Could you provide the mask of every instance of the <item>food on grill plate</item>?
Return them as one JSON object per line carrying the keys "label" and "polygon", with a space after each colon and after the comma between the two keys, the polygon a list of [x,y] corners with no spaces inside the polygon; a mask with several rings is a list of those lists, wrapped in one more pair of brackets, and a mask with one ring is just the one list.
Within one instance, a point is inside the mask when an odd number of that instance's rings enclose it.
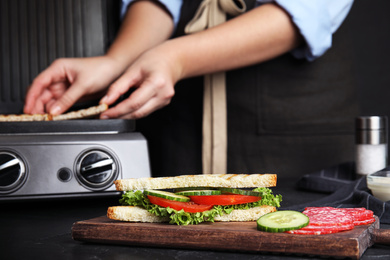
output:
{"label": "food on grill plate", "polygon": [[35,115],[24,114],[14,115],[16,114],[4,115],[0,115],[0,122],[10,122],[33,121],[55,121],[66,120],[81,119],[93,117],[98,115],[108,109],[108,107],[105,103],[100,105],[91,107],[88,108],[70,112],[63,114],[54,116],[50,114],[33,114]]}

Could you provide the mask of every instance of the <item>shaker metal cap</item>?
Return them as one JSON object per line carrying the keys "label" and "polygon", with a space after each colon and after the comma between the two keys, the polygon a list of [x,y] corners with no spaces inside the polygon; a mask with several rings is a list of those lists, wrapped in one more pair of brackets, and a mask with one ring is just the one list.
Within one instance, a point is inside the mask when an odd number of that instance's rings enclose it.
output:
{"label": "shaker metal cap", "polygon": [[356,118],[356,129],[367,130],[386,130],[387,128],[387,117],[385,116],[362,116]]}
{"label": "shaker metal cap", "polygon": [[387,143],[387,116],[362,116],[356,118],[356,144],[372,144],[374,145]]}

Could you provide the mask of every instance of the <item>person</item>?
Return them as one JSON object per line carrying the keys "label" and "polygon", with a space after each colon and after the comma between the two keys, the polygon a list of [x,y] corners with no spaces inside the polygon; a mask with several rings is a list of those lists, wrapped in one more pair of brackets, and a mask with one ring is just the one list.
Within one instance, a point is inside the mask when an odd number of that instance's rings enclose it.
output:
{"label": "person", "polygon": [[202,142],[202,114],[203,82],[202,75],[226,70],[228,149],[227,171],[231,173],[276,172],[280,177],[299,176],[341,162],[351,160],[353,155],[353,120],[357,114],[356,94],[351,76],[350,51],[345,30],[338,29],[352,6],[352,0],[295,1],[277,0],[245,1],[250,10],[219,25],[197,33],[185,35],[184,29],[193,16],[202,1],[124,1],[125,18],[115,41],[104,56],[98,57],[59,59],[37,76],[27,94],[24,112],[61,114],[82,98],[106,92],[100,102],[112,105],[122,96],[130,91],[129,97],[112,107],[101,115],[101,119],[116,118],[137,119],[137,127],[148,140],[153,176],[169,176],[202,172],[201,146]]}

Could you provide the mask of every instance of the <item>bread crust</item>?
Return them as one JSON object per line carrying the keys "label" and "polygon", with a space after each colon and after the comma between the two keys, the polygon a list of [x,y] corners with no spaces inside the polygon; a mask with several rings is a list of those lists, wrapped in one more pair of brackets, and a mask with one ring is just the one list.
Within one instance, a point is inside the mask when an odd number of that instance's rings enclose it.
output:
{"label": "bread crust", "polygon": [[90,107],[88,108],[70,112],[52,117],[53,121],[70,120],[88,118],[96,116],[100,114],[108,109],[108,106],[105,104],[99,104],[101,105]]}
{"label": "bread crust", "polygon": [[16,122],[35,121],[49,121],[52,119],[51,115],[47,114],[35,114],[31,115],[25,114],[19,115],[11,114],[9,115],[0,115],[0,122]]}
{"label": "bread crust", "polygon": [[108,105],[104,104],[100,104],[100,105],[87,108],[76,111],[69,112],[61,115],[53,116],[50,114],[35,114],[31,115],[25,114],[15,115],[17,114],[4,115],[0,115],[0,122],[11,122],[34,121],[53,121],[68,120],[88,118],[96,116],[108,109]]}
{"label": "bread crust", "polygon": [[165,218],[156,216],[152,214],[145,209],[139,207],[133,206],[112,206],[114,207],[109,207],[107,211],[107,217],[114,220],[136,222],[158,223],[163,222],[169,222],[169,218]]}
{"label": "bread crust", "polygon": [[[169,218],[164,218],[156,216],[147,211],[147,210],[140,207],[132,206],[114,206],[108,208],[107,213],[107,217],[114,220],[132,222],[156,223],[169,222]],[[222,222],[234,222],[256,221],[260,217],[265,214],[276,211],[276,207],[265,205],[253,208],[244,210],[233,210],[230,214],[226,214],[221,216],[216,216],[213,221]]]}
{"label": "bread crust", "polygon": [[186,175],[171,177],[124,179],[114,181],[117,191],[124,191],[138,190],[151,189],[164,189],[188,187],[220,187],[239,188],[262,187],[275,187],[277,180],[277,174],[211,174],[205,175],[199,174],[201,175]]}

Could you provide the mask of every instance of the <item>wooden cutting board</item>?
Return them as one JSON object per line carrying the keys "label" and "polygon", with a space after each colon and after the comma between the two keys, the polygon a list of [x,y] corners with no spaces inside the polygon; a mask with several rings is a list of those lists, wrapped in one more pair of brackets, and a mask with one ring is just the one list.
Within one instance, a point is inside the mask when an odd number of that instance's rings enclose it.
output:
{"label": "wooden cutting board", "polygon": [[249,252],[275,252],[280,253],[340,257],[346,257],[354,259],[359,259],[366,249],[376,242],[390,244],[390,230],[379,230],[379,220],[370,225],[356,226],[353,230],[329,235],[296,235],[284,233],[270,233],[258,231],[255,222],[221,222],[184,226],[180,226],[161,223],[134,223],[115,221],[104,216],[73,223],[72,232],[73,239],[79,241],[140,246],[193,249],[202,250],[215,250]]}

